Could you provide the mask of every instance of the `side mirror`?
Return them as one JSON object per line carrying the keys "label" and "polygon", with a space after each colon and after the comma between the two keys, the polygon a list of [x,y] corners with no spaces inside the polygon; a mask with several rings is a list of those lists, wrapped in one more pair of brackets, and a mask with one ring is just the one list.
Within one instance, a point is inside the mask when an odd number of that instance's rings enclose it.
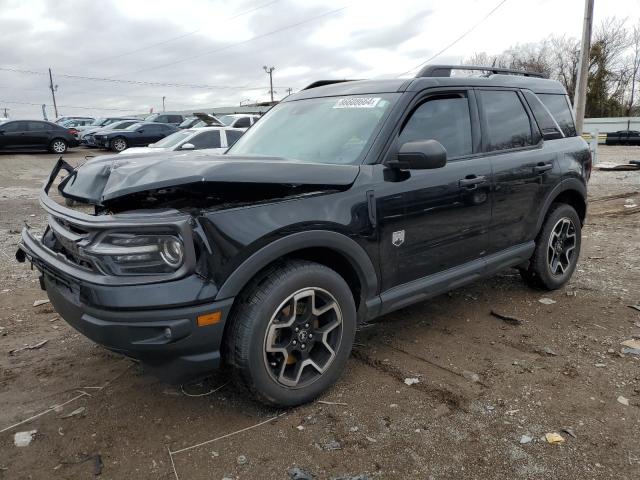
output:
{"label": "side mirror", "polygon": [[419,141],[407,142],[401,146],[397,155],[397,160],[393,161],[387,162],[388,167],[402,170],[409,169],[434,169],[446,166],[447,156],[445,147],[438,141],[432,139]]}
{"label": "side mirror", "polygon": [[195,149],[195,146],[191,143],[185,143],[181,146],[181,150],[191,150]]}

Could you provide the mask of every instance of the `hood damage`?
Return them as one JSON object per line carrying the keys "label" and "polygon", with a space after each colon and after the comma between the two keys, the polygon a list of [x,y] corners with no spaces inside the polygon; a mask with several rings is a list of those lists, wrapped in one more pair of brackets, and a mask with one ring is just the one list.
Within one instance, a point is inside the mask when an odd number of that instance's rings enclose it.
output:
{"label": "hood damage", "polygon": [[324,194],[346,189],[354,182],[359,170],[359,166],[309,163],[273,157],[224,156],[195,152],[165,152],[154,155],[132,155],[125,158],[109,156],[103,159],[96,158],[75,169],[61,159],[57,163],[45,187],[46,195],[60,170],[66,170],[69,174],[58,184],[58,192],[66,199],[94,206],[96,215],[143,209],[168,208],[181,210],[204,209],[220,209],[252,205],[308,195]]}

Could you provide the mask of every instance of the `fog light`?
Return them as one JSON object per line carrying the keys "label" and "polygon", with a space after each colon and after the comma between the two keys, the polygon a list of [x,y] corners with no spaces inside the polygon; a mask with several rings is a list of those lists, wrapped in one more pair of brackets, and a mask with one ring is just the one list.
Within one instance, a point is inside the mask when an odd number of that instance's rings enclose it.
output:
{"label": "fog light", "polygon": [[164,331],[164,337],[167,339],[171,339],[172,335],[172,332],[170,328],[168,326]]}

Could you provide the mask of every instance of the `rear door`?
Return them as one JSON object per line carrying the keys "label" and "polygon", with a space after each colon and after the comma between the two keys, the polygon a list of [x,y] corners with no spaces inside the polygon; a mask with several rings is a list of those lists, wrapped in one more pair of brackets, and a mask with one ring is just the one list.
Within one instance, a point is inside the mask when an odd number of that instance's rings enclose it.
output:
{"label": "rear door", "polygon": [[554,149],[545,149],[540,130],[521,92],[513,89],[477,89],[478,103],[483,136],[483,150],[487,158],[491,160],[493,172],[492,186],[493,192],[493,208],[489,234],[490,242],[489,253],[494,253],[516,245],[525,243],[535,238],[538,211],[544,199],[547,186],[553,184],[551,179],[561,176],[557,153]]}
{"label": "rear door", "polygon": [[465,90],[431,92],[420,98],[406,119],[387,160],[392,159],[402,144],[413,141],[435,139],[447,149],[447,163],[444,167],[430,170],[393,171],[387,168],[383,173],[384,183],[375,191],[379,215],[381,265],[384,290],[441,272],[484,256],[488,247],[488,228],[491,218],[490,184],[491,172],[490,162],[479,156],[480,137],[476,105],[473,92]]}
{"label": "rear door", "polygon": [[52,126],[44,122],[36,121],[29,121],[27,124],[27,133],[25,137],[31,148],[47,148],[50,141],[53,128]]}

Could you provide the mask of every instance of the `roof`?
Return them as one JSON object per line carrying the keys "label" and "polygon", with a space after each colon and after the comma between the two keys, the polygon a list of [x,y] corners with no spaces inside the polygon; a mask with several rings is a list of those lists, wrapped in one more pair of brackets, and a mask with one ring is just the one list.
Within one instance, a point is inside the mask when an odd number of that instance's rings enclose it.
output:
{"label": "roof", "polygon": [[412,91],[418,91],[429,88],[440,87],[493,87],[526,88],[536,93],[544,93],[567,94],[564,88],[557,80],[528,76],[505,74],[490,74],[492,75],[479,77],[467,76],[439,77],[425,77],[397,79],[373,80],[343,81],[301,91],[286,98],[282,102],[293,101],[308,98],[331,96],[356,95]]}

